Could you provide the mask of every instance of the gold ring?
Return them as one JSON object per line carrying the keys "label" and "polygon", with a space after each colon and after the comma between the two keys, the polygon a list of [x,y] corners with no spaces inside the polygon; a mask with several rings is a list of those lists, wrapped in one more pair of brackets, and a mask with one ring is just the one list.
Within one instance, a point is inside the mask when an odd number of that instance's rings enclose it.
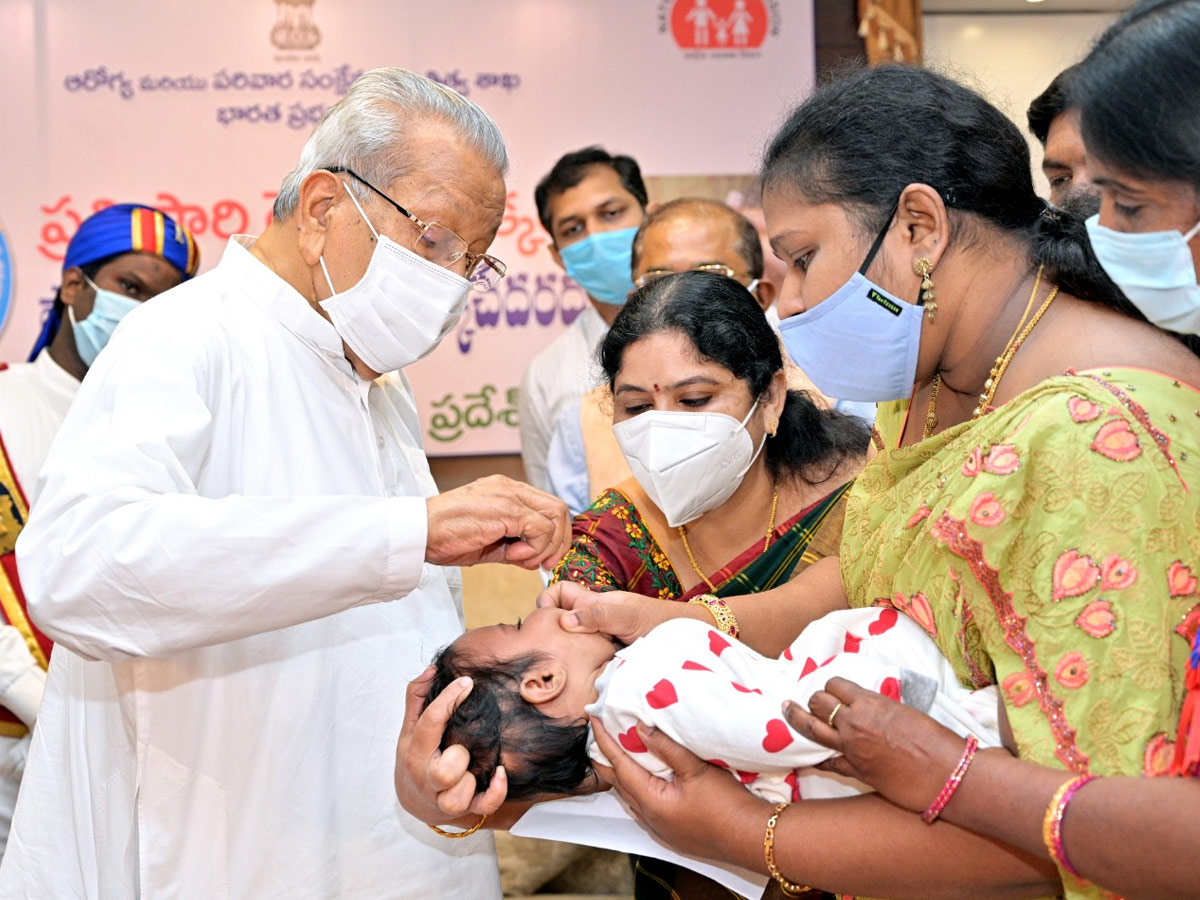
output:
{"label": "gold ring", "polygon": [[839,701],[833,709],[827,719],[827,723],[830,727],[834,727],[834,721],[835,717],[842,707],[844,705]]}

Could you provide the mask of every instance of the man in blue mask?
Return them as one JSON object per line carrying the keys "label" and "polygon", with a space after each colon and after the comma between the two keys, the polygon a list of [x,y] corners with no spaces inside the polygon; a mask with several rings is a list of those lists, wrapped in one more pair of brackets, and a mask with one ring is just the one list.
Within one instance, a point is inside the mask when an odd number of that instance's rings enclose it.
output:
{"label": "man in blue mask", "polygon": [[38,710],[52,643],[29,620],[13,551],[33,497],[37,475],[84,376],[118,322],[132,307],[194,275],[199,253],[191,233],[158,210],[136,204],[121,204],[103,209],[82,222],[67,248],[60,289],[28,362],[11,366],[0,362],[0,489],[10,500],[0,518],[0,590],[14,601],[0,606],[0,854],[6,843],[30,737]]}
{"label": "man in blue mask", "polygon": [[122,318],[142,302],[194,276],[200,259],[196,242],[190,231],[159,210],[141,204],[118,204],[103,209],[83,221],[67,246],[59,289],[26,364],[5,365],[0,373],[0,434],[16,477],[27,494],[32,490],[50,444],[82,380]]}
{"label": "man in blue mask", "polygon": [[522,457],[527,480],[537,488],[549,489],[546,460],[555,424],[563,410],[596,384],[599,375],[593,371],[595,350],[632,289],[631,256],[634,236],[645,219],[648,196],[637,161],[628,156],[613,156],[597,145],[564,155],[538,184],[534,194],[541,222],[551,238],[550,253],[555,262],[588,293],[589,304],[568,329],[532,360],[521,382],[519,410]]}

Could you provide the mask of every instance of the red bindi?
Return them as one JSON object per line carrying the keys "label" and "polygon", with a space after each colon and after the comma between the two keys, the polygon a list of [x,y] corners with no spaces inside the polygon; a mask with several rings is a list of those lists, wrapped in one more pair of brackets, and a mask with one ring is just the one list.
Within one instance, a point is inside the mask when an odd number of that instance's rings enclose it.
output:
{"label": "red bindi", "polygon": [[659,386],[656,382],[653,386],[653,390],[657,393],[660,389]]}

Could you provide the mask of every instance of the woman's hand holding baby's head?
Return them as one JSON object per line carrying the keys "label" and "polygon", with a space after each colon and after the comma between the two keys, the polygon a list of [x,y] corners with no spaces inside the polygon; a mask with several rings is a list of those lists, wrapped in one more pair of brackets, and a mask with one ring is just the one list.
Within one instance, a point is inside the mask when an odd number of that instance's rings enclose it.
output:
{"label": "woman's hand holding baby's head", "polygon": [[706,612],[698,606],[621,591],[594,592],[579,584],[568,582],[560,582],[550,586],[539,595],[537,602],[538,608],[555,607],[569,612],[560,617],[559,624],[564,631],[575,633],[599,633],[608,635],[627,645],[649,633],[654,628],[671,619],[681,617],[703,618]]}
{"label": "woman's hand holding baby's head", "polygon": [[395,785],[398,798],[409,813],[430,824],[450,824],[463,815],[489,815],[497,811],[505,800],[507,782],[503,767],[494,772],[488,790],[477,794],[475,777],[469,770],[469,756],[463,747],[440,747],[446,723],[461,700],[472,688],[463,681],[456,681],[436,694],[432,692],[435,674],[432,666],[409,685],[403,725],[397,746],[395,773]]}
{"label": "woman's hand holding baby's head", "polygon": [[583,707],[596,699],[596,680],[615,654],[615,646],[609,637],[596,633],[568,633],[559,627],[560,610],[541,607],[516,624],[488,626],[467,631],[435,658],[427,699],[470,680],[470,689],[461,691],[453,708],[446,711],[440,742],[443,757],[466,756],[463,765],[478,790],[488,790],[498,773],[503,772],[509,800],[536,799],[590,792],[599,787],[585,749],[589,733]]}

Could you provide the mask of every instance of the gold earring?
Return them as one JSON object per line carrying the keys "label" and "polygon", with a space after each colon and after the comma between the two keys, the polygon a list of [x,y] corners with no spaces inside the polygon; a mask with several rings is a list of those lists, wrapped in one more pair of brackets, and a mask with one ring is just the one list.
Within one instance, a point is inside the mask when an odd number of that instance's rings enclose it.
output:
{"label": "gold earring", "polygon": [[914,272],[922,278],[920,299],[925,308],[928,321],[932,323],[935,317],[937,306],[935,299],[934,283],[931,277],[934,267],[932,260],[928,257],[920,257],[913,264]]}
{"label": "gold earring", "polygon": [[769,439],[775,437],[778,429],[778,420],[776,420],[768,425],[766,429],[766,434]]}

